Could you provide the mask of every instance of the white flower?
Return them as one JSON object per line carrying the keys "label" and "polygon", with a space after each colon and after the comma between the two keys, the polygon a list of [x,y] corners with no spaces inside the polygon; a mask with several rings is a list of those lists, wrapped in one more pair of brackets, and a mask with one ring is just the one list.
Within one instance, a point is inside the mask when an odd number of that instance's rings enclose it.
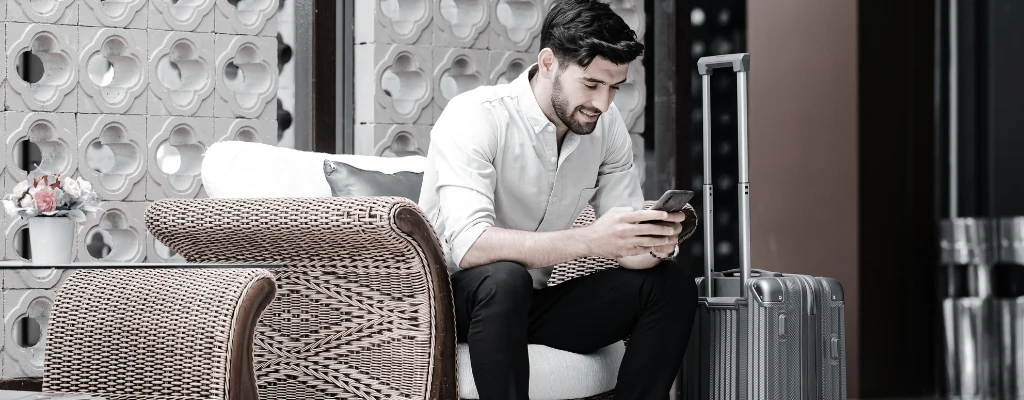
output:
{"label": "white flower", "polygon": [[17,198],[24,194],[27,189],[29,189],[29,183],[26,179],[26,181],[22,181],[17,184],[13,189],[12,192],[14,197]]}
{"label": "white flower", "polygon": [[87,194],[93,191],[92,185],[90,182],[79,177],[78,179],[77,177],[77,183],[79,187],[82,194]]}
{"label": "white flower", "polygon": [[78,198],[82,195],[82,191],[77,181],[73,179],[67,179],[62,182],[62,187],[65,193],[66,193],[74,198]]}
{"label": "white flower", "polygon": [[20,201],[19,206],[23,208],[30,208],[35,206],[34,203],[34,198],[30,195],[26,195],[20,199]]}
{"label": "white flower", "polygon": [[17,212],[16,208],[18,208],[13,201],[4,199],[2,202],[4,206],[5,210],[8,215],[13,217],[13,216],[17,214]]}

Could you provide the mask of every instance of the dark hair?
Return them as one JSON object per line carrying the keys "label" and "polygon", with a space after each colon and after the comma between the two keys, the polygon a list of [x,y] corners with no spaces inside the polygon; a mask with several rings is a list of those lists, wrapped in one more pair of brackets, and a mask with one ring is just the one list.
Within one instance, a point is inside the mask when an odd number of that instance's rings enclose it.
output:
{"label": "dark hair", "polygon": [[572,63],[584,68],[588,67],[595,57],[600,56],[617,65],[629,64],[644,52],[644,45],[638,42],[634,31],[608,5],[595,0],[561,0],[554,5],[548,13],[543,25],[540,44],[540,48],[550,48],[560,63]]}

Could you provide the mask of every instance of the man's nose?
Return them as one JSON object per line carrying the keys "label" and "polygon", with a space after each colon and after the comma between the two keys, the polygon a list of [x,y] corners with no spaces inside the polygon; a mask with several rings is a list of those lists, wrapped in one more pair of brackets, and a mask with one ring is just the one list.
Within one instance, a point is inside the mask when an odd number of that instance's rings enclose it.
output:
{"label": "man's nose", "polygon": [[600,90],[591,101],[591,106],[597,109],[603,113],[607,111],[614,98],[614,92],[609,89],[604,90]]}

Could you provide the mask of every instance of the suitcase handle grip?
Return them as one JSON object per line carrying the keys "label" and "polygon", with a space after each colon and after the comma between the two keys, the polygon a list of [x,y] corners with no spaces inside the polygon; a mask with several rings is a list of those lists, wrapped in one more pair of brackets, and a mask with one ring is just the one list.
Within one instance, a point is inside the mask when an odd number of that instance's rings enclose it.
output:
{"label": "suitcase handle grip", "polygon": [[730,297],[709,297],[705,298],[701,298],[700,302],[708,308],[711,309],[738,309],[741,303],[746,300],[742,298]]}
{"label": "suitcase handle grip", "polygon": [[[751,269],[750,272],[751,272],[750,276],[755,277],[780,277],[784,276],[780,273],[758,269]],[[742,269],[731,269],[724,271],[718,273],[724,276],[740,276]]]}
{"label": "suitcase handle grip", "polygon": [[698,61],[698,70],[700,75],[709,75],[715,69],[732,67],[734,72],[748,72],[750,65],[750,58],[748,53],[732,54],[702,57]]}

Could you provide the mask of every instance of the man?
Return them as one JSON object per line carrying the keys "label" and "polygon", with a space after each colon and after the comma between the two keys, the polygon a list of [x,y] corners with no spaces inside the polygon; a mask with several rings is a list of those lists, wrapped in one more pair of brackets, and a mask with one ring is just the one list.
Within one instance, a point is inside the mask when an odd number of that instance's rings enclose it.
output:
{"label": "man", "polygon": [[[695,229],[696,215],[645,210],[630,140],[621,115],[612,102],[616,91],[626,78],[629,64],[644,50],[627,24],[606,5],[594,0],[566,0],[554,5],[544,23],[537,63],[508,85],[481,87],[452,98],[433,129],[420,203],[441,237],[453,283],[458,340],[468,341],[475,382],[482,399],[527,399],[529,381],[528,343],[586,354],[630,337],[616,386],[616,399],[666,398],[682,359],[696,308],[696,289],[692,275],[667,259],[676,253],[684,219],[688,222],[684,240]],[[617,259],[622,268],[609,269],[551,287],[545,285],[555,264],[590,256]],[[587,228],[568,229],[589,202],[600,218]]]}

